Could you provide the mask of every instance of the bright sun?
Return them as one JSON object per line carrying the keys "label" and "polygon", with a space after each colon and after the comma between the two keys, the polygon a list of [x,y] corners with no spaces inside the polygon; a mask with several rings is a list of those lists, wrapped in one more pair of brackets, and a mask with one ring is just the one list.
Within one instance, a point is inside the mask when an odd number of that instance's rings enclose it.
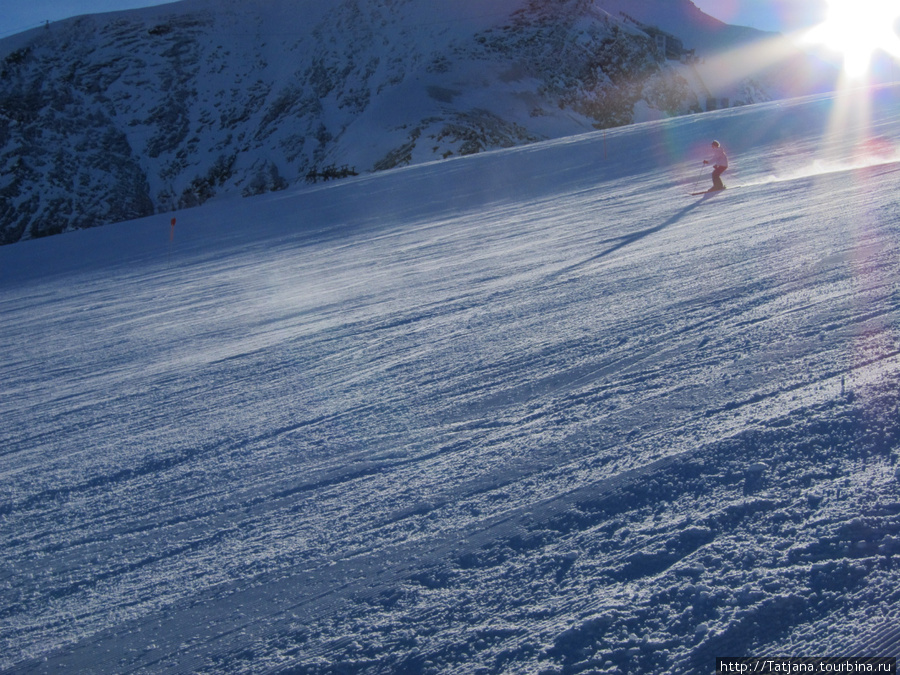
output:
{"label": "bright sun", "polygon": [[896,57],[900,57],[900,38],[896,31],[896,24],[900,15],[900,4],[895,0],[828,0],[828,14],[825,22],[811,30],[806,37],[808,41],[821,44],[842,54],[847,75],[856,78],[862,77],[868,72],[874,52],[881,49]]}

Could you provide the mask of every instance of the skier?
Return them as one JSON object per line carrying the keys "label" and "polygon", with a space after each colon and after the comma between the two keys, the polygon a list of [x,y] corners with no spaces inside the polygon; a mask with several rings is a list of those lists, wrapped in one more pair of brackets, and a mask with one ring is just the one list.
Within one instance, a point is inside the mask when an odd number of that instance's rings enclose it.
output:
{"label": "skier", "polygon": [[712,164],[714,169],[712,174],[713,186],[710,191],[724,190],[725,186],[721,179],[721,175],[728,169],[728,160],[726,155],[719,142],[714,140],[711,145],[712,147],[712,157],[703,161],[704,165]]}

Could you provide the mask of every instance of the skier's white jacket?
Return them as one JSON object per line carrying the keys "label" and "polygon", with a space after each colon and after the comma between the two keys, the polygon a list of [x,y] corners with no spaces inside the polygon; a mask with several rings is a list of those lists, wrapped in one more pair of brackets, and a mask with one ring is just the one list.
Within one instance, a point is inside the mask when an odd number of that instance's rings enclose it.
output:
{"label": "skier's white jacket", "polygon": [[721,146],[713,149],[712,155],[708,161],[714,166],[719,166],[724,168],[728,168],[728,160],[726,154]]}

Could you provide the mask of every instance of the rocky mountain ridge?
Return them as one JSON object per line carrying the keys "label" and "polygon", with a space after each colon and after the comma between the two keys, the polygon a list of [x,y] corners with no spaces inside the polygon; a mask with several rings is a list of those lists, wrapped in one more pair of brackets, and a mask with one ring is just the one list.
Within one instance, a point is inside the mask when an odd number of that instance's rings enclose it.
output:
{"label": "rocky mountain ridge", "polygon": [[[0,245],[193,206],[220,194],[255,195],[298,182],[322,180],[538,141],[632,122],[705,110],[710,96],[690,58],[676,60],[660,45],[685,33],[709,53],[722,44],[761,39],[766,34],[724,25],[702,14],[689,0],[653,0],[625,13],[617,0],[515,0],[463,1],[444,8],[422,0],[345,0],[332,6],[319,0],[187,1],[153,8],[70,19],[0,42]],[[734,83],[729,104],[758,102],[782,95],[778,82],[746,78]]]}

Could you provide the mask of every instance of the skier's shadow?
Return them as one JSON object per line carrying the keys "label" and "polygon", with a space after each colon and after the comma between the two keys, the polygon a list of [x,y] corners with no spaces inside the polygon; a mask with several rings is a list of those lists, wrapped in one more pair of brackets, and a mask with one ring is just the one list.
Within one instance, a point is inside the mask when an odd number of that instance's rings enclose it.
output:
{"label": "skier's shadow", "polygon": [[559,277],[578,268],[606,257],[651,235],[659,232],[677,223],[694,210],[717,193],[705,193],[700,199],[676,213],[662,224],[623,236],[605,240],[601,243],[615,242],[612,246],[598,253],[557,271],[549,276],[551,279]]}

